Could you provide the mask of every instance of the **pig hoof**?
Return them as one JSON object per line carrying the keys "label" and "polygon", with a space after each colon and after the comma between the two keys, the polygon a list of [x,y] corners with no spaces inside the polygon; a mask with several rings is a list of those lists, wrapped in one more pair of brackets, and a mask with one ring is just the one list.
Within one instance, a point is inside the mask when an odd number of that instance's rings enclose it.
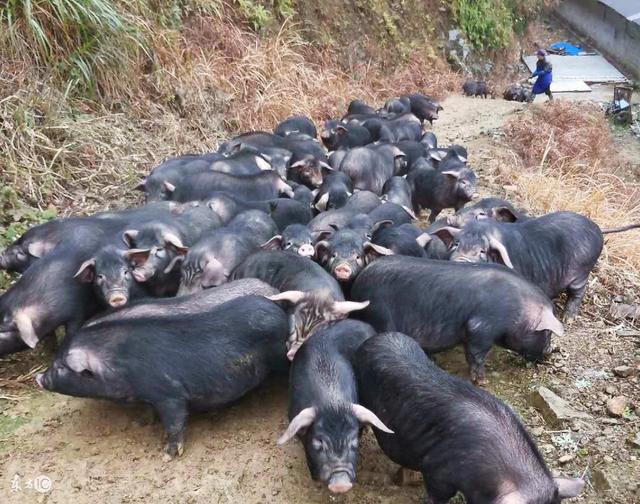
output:
{"label": "pig hoof", "polygon": [[565,313],[563,317],[563,322],[564,324],[569,326],[573,324],[575,321],[576,317],[577,316],[573,314],[569,314]]}
{"label": "pig hoof", "polygon": [[473,379],[473,383],[478,386],[480,387],[484,387],[488,385],[489,382],[487,378],[483,376],[484,377],[477,377]]}
{"label": "pig hoof", "polygon": [[181,456],[184,452],[184,442],[169,442],[165,445],[164,452],[165,454],[162,459],[166,462],[173,460],[177,456]]}

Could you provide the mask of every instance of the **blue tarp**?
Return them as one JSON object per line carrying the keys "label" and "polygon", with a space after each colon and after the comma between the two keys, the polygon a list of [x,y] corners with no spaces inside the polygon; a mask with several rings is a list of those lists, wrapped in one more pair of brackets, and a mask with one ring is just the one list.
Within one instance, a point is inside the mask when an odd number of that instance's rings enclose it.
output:
{"label": "blue tarp", "polygon": [[564,51],[564,55],[575,56],[579,55],[582,50],[581,48],[571,44],[568,42],[558,42],[548,46],[552,49],[560,51]]}

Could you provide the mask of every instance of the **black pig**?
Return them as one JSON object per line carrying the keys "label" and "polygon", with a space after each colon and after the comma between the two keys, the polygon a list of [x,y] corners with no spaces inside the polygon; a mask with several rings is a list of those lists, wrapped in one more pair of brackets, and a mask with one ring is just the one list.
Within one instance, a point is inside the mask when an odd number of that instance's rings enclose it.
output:
{"label": "black pig", "polygon": [[417,340],[427,352],[437,352],[463,343],[472,380],[485,384],[484,360],[494,343],[515,351],[530,360],[542,360],[551,350],[550,331],[562,336],[564,327],[553,315],[553,305],[540,289],[502,266],[465,264],[409,257],[386,257],[375,261],[362,271],[353,284],[351,294],[354,301],[370,301],[369,306],[356,317],[371,323],[378,332],[393,330],[404,332]]}
{"label": "black pig", "polygon": [[445,504],[460,491],[468,504],[559,504],[560,500],[577,496],[585,485],[583,480],[561,477],[553,478],[534,442],[512,410],[497,398],[461,379],[447,374],[430,361],[415,341],[401,333],[384,333],[365,341],[356,353],[354,365],[357,377],[360,401],[394,431],[393,436],[378,430],[374,431],[381,448],[394,463],[423,473],[426,493],[426,502],[430,504]]}
{"label": "black pig", "polygon": [[359,432],[361,424],[371,424],[388,433],[392,433],[372,412],[359,404],[356,381],[351,361],[358,347],[369,338],[375,335],[375,331],[367,324],[350,319],[328,324],[320,329],[301,346],[290,369],[289,412],[290,425],[278,441],[279,446],[285,443],[297,434],[303,441],[308,466],[313,479],[325,483],[331,493],[344,493],[350,490],[355,480],[358,451]]}
{"label": "black pig", "polygon": [[197,315],[106,321],[82,329],[60,353],[48,369],[35,378],[42,388],[67,395],[150,404],[158,415],[166,433],[165,458],[170,459],[183,453],[185,428],[190,411],[208,411],[222,407],[238,399],[259,385],[273,371],[286,369],[285,342],[287,332],[287,316],[276,304],[261,296],[245,296],[225,303],[206,313]]}

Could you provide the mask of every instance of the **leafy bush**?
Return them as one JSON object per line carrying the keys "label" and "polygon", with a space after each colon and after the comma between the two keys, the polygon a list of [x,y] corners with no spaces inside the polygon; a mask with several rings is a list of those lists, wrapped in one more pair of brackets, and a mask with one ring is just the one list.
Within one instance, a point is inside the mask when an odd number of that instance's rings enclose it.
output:
{"label": "leafy bush", "polygon": [[451,7],[454,18],[466,35],[472,45],[479,49],[500,49],[508,46],[514,33],[522,33],[530,20],[539,14],[542,8],[553,0],[453,0]]}
{"label": "leafy bush", "polygon": [[[54,218],[57,214],[56,210],[50,208],[42,211],[28,206],[21,202],[13,188],[0,185],[0,250],[7,246],[20,236],[32,226],[45,222]],[[8,288],[11,281],[11,275],[0,272],[0,290]]]}
{"label": "leafy bush", "polygon": [[265,29],[267,25],[272,19],[271,14],[264,6],[252,0],[236,0],[240,12],[246,20],[250,23],[254,30],[261,31]]}
{"label": "leafy bush", "polygon": [[456,21],[460,26],[473,46],[480,49],[498,49],[506,47],[510,41],[513,30],[512,13],[501,0],[454,0],[452,7],[453,14]]}
{"label": "leafy bush", "polygon": [[293,5],[293,0],[271,0],[273,5],[274,10],[280,17],[287,18],[293,17],[296,13]]}

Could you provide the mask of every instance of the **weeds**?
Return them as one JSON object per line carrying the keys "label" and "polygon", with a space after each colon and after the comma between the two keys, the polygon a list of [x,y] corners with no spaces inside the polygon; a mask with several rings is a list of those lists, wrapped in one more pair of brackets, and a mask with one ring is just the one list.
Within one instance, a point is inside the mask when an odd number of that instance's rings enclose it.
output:
{"label": "weeds", "polygon": [[118,82],[112,79],[118,69],[120,83],[127,84],[127,79],[145,47],[143,26],[116,6],[111,0],[88,0],[81,2],[70,0],[9,0],[0,9],[0,47],[6,52],[5,57],[23,58],[28,55],[32,63],[49,69],[57,79],[63,83],[68,92],[77,92],[94,96],[121,86]]}
{"label": "weeds", "polygon": [[262,5],[252,0],[235,0],[239,10],[242,15],[253,28],[256,31],[263,31],[272,19],[271,13]]}
{"label": "weeds", "polygon": [[478,49],[503,49],[509,46],[515,33],[522,34],[531,19],[538,15],[543,6],[551,2],[544,0],[454,0],[451,5],[451,10],[456,21],[464,32],[472,45]]}
{"label": "weeds", "polygon": [[[510,150],[495,162],[499,176],[507,191],[507,197],[520,197],[524,206],[539,214],[562,210],[576,211],[592,219],[602,228],[614,227],[629,223],[640,222],[640,187],[625,181],[625,164],[616,152],[610,132],[600,110],[594,106],[569,102],[557,102],[553,106],[539,105],[530,107],[528,111],[515,117],[505,128],[506,147]],[[634,230],[622,233],[606,235],[600,267],[602,281],[611,287],[618,288],[625,284],[636,285],[640,278],[640,231]]]}

